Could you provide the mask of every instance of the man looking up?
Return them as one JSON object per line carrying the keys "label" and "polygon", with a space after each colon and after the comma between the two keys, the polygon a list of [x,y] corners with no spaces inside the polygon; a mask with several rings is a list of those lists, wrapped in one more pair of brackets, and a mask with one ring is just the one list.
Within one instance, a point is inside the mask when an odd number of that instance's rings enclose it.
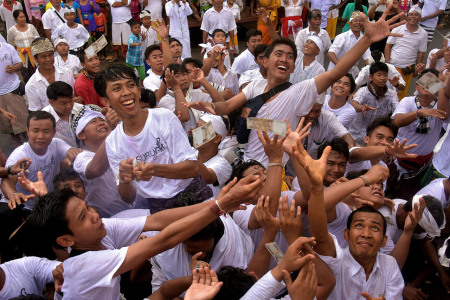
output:
{"label": "man looking up", "polygon": [[325,72],[323,67],[316,59],[317,55],[321,52],[323,52],[323,42],[319,37],[315,36],[309,36],[303,47],[303,52],[299,52],[295,65],[295,69],[293,73],[290,78],[290,82],[294,84],[309,79],[313,78]]}

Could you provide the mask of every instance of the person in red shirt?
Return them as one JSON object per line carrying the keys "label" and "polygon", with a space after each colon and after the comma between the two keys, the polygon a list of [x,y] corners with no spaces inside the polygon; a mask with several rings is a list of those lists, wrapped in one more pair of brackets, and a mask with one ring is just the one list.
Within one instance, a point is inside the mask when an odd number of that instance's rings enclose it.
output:
{"label": "person in red shirt", "polygon": [[90,58],[86,55],[84,51],[81,51],[78,56],[80,60],[81,64],[83,68],[81,72],[82,74],[76,79],[74,87],[74,91],[75,95],[80,96],[83,100],[83,104],[94,104],[104,108],[104,106],[99,96],[94,88],[94,80],[95,74],[100,71],[100,61],[97,54]]}

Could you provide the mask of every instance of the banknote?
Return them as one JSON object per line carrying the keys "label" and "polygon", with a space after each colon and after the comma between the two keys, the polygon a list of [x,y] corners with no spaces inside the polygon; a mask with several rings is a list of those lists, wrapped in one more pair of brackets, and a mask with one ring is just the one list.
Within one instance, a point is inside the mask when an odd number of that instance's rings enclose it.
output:
{"label": "banknote", "polygon": [[272,242],[270,243],[266,243],[265,245],[267,249],[276,261],[278,265],[282,260],[284,258],[284,254],[280,249],[276,242]]}
{"label": "banknote", "polygon": [[286,122],[276,120],[260,118],[252,117],[248,118],[247,119],[247,129],[254,129],[269,132],[276,134],[280,136],[284,136],[286,135],[287,127]]}
{"label": "banknote", "polygon": [[[133,163],[133,171],[135,167],[136,167],[138,163],[136,156],[133,160],[132,165]],[[137,182],[141,181],[135,177],[134,181],[135,180]]]}
{"label": "banknote", "polygon": [[425,74],[418,80],[417,79],[417,84],[419,85],[432,94],[434,94],[438,92],[438,91],[446,86],[444,82],[443,82],[435,75],[430,72],[429,72]]}
{"label": "banknote", "polygon": [[26,161],[21,163],[20,164],[20,168],[25,170],[23,171],[26,173],[30,173],[30,171],[28,169],[28,165]]}
{"label": "banknote", "polygon": [[201,126],[192,130],[194,148],[198,149],[197,148],[212,140],[216,135],[214,128],[211,122],[212,121],[209,121]]}
{"label": "banknote", "polygon": [[107,41],[104,35],[102,35],[102,36],[87,48],[85,50],[85,54],[87,55],[88,59],[92,57],[100,51],[107,45]]}

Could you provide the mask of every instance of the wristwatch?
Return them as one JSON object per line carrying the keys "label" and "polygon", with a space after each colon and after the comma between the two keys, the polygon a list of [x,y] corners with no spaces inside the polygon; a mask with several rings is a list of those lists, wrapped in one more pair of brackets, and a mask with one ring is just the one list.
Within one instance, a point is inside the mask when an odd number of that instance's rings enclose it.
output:
{"label": "wristwatch", "polygon": [[17,175],[17,173],[15,173],[11,172],[11,170],[14,166],[13,165],[9,165],[7,168],[8,175]]}

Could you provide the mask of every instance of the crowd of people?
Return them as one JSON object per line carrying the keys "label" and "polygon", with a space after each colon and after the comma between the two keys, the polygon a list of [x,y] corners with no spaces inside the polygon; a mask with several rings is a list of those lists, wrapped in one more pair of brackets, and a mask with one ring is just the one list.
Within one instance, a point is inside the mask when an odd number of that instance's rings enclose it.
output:
{"label": "crowd of people", "polygon": [[[438,294],[450,294],[450,234],[446,221],[450,199],[450,141],[448,122],[450,115],[450,46],[445,36],[442,48],[428,49],[447,3],[442,0],[355,2],[335,0],[277,0],[243,1],[135,0],[49,0],[25,0],[21,2],[3,0],[0,15],[7,28],[6,39],[0,40],[0,132],[10,135],[14,150],[7,156],[0,151],[0,299],[228,299],[367,299],[427,299],[427,283],[433,281]],[[194,57],[188,17],[201,23],[201,60]],[[258,23],[238,35],[236,24],[244,10],[258,14]],[[106,50],[89,46],[104,36],[112,43],[109,62]],[[247,129],[247,122],[262,124],[260,129]],[[344,28],[337,28],[339,13],[346,22]],[[240,36],[245,36],[246,50],[239,49]]]}

